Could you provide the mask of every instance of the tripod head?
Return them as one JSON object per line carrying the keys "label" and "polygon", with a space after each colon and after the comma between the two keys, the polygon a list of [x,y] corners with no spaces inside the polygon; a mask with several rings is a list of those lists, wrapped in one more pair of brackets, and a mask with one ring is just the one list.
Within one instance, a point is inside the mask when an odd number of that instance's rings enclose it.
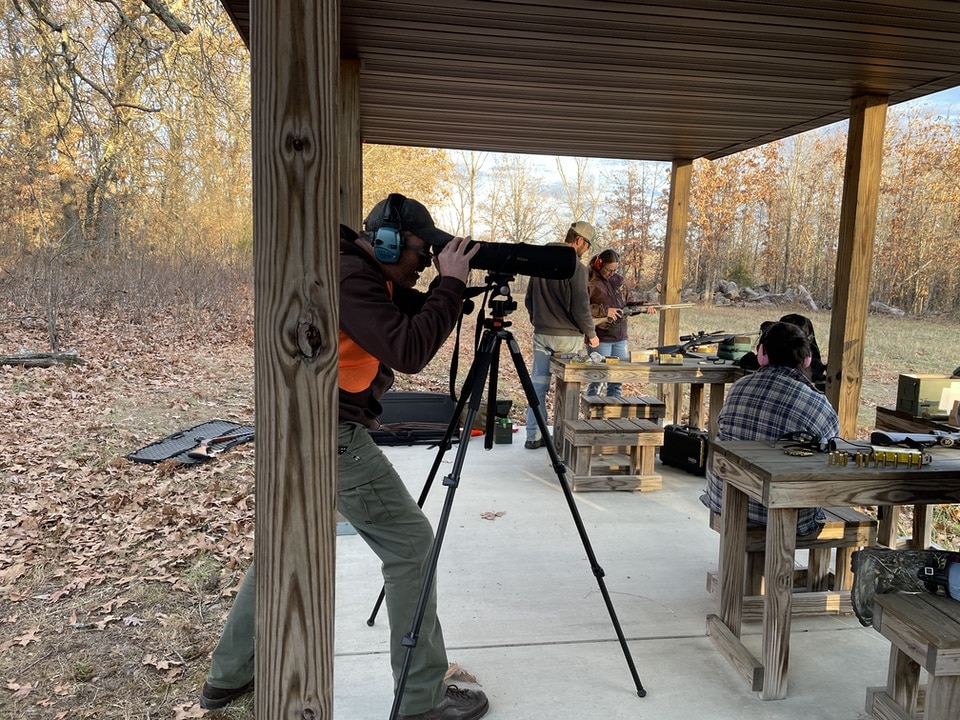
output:
{"label": "tripod head", "polygon": [[515,275],[492,273],[486,276],[483,286],[475,288],[468,288],[464,297],[470,297],[482,294],[486,295],[485,304],[490,308],[491,318],[481,317],[481,323],[483,327],[489,327],[501,328],[508,327],[511,323],[505,321],[505,317],[517,309],[518,305],[511,295],[510,283],[515,279]]}

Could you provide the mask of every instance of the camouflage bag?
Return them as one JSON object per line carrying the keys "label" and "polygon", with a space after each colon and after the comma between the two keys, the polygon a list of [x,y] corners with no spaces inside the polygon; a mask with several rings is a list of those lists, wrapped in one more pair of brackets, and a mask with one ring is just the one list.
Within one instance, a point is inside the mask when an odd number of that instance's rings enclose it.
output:
{"label": "camouflage bag", "polygon": [[920,593],[942,591],[955,599],[960,599],[960,553],[940,550],[894,550],[883,548],[865,548],[852,553],[851,563],[854,579],[851,591],[851,602],[854,612],[863,626],[871,626],[873,616],[873,599],[876,594],[894,592]]}

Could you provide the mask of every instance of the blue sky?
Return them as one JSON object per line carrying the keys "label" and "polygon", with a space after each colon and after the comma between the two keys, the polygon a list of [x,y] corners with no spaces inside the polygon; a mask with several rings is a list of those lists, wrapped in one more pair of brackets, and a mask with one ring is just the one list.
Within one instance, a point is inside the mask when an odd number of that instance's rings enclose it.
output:
{"label": "blue sky", "polygon": [[932,94],[911,102],[902,104],[905,107],[913,105],[942,107],[944,113],[955,116],[960,113],[960,85],[958,87]]}

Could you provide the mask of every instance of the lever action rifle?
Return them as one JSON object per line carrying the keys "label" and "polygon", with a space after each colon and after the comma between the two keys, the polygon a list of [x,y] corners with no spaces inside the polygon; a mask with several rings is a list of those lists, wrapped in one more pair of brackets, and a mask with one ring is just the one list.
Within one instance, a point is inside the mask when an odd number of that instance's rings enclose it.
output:
{"label": "lever action rifle", "polygon": [[[622,310],[621,318],[633,316],[639,314],[645,314],[655,310],[678,309],[694,307],[694,303],[654,304],[646,304],[641,301],[632,301],[626,303]],[[599,326],[604,322],[607,329],[615,329],[621,320],[611,320],[604,318],[595,318]]]}
{"label": "lever action rifle", "polygon": [[653,304],[646,304],[640,301],[626,302],[626,305],[622,308],[624,316],[629,316],[637,314],[641,314],[651,310],[678,309],[694,307],[694,303]]}

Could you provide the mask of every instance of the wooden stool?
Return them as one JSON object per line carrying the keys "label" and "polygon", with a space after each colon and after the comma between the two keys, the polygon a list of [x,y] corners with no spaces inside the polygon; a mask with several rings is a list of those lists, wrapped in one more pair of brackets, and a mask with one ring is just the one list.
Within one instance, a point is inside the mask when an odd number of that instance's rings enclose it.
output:
{"label": "wooden stool", "polygon": [[665,417],[666,411],[665,403],[653,396],[634,396],[612,397],[592,395],[583,395],[581,399],[581,412],[586,419],[617,418],[635,418],[659,420]]}
{"label": "wooden stool", "polygon": [[[564,423],[563,458],[567,466],[572,469],[571,485],[574,490],[653,490],[662,488],[662,477],[654,472],[655,450],[663,441],[663,429],[652,420],[630,418],[612,419],[574,420]],[[625,448],[625,453],[616,452]]]}
{"label": "wooden stool", "polygon": [[[848,595],[853,581],[850,557],[858,548],[876,544],[878,521],[850,507],[822,508],[827,519],[818,532],[796,537],[796,549],[808,549],[808,564],[802,575],[804,593],[796,597],[793,606],[793,614],[800,615],[832,612],[847,614],[853,612]],[[748,525],[746,543],[747,557],[744,596],[744,619],[758,619],[762,609],[763,578],[766,536],[766,527],[762,525]],[[722,521],[719,513],[710,512],[710,528],[720,533]],[[707,589],[715,593],[717,582],[716,572],[707,574]],[[830,573],[831,552],[836,552],[835,573]]]}
{"label": "wooden stool", "polygon": [[[960,716],[960,602],[941,595],[888,593],[875,595],[874,601],[873,627],[892,642],[886,687],[867,688],[866,712],[879,720],[891,718],[908,718],[912,720],[957,720]],[[920,668],[929,674],[926,686],[920,684]]]}

